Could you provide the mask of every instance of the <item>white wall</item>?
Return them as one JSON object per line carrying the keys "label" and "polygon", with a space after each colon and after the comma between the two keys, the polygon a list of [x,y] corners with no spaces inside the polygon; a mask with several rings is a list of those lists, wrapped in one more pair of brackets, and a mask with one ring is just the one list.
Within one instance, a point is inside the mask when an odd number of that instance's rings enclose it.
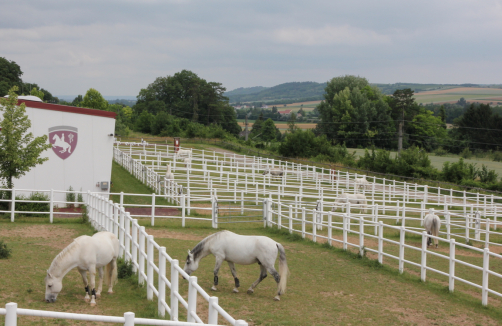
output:
{"label": "white wall", "polygon": [[[71,186],[74,190],[107,192],[96,186],[96,182],[105,181],[110,182],[113,153],[113,145],[114,137],[108,135],[114,133],[115,125],[114,118],[75,113],[56,111],[29,107],[29,102],[26,102],[26,112],[32,124],[30,130],[35,137],[49,134],[49,127],[62,126],[70,126],[78,129],[78,137],[77,144],[70,156],[64,160],[57,156],[52,148],[43,152],[40,157],[49,157],[48,161],[31,169],[27,174],[14,181],[14,188],[49,190],[66,190]],[[61,194],[56,197],[56,200],[64,200],[65,196]]]}

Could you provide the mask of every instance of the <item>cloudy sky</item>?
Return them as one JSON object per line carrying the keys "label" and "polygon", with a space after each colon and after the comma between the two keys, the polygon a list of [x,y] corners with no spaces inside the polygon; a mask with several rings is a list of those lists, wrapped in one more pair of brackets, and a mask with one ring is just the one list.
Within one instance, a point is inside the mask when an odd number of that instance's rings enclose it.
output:
{"label": "cloudy sky", "polygon": [[502,0],[444,0],[440,1],[372,0],[330,1],[302,0],[252,1],[230,0],[84,0],[55,0],[35,1],[16,0],[2,3],[0,14],[0,55],[21,65],[24,82],[35,82],[55,95],[69,95],[84,94],[91,86],[107,96],[135,96],[157,77],[171,75],[183,69],[191,70],[206,80],[220,82],[229,90],[241,87],[270,86],[293,81],[309,81],[324,82],[336,76],[351,74],[362,76],[374,83],[412,82],[417,83],[502,83]]}

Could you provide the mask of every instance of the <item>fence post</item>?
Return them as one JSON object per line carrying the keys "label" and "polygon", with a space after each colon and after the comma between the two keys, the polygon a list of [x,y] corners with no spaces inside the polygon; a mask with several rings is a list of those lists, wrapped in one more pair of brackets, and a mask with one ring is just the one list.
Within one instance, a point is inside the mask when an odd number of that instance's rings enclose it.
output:
{"label": "fence post", "polygon": [[491,220],[488,218],[487,218],[485,223],[486,227],[485,240],[485,248],[489,248],[489,240],[490,224]]}
{"label": "fence post", "polygon": [[125,321],[124,326],[134,326],[135,324],[135,313],[133,312],[126,312],[125,311],[124,316]]}
{"label": "fence post", "polygon": [[143,275],[145,271],[145,259],[144,255],[145,251],[145,235],[144,237],[145,227],[143,226],[140,227],[139,236],[139,250],[138,257],[139,261],[138,282],[141,285],[143,285],[145,280]]}
{"label": "fence post", "polygon": [[[245,214],[244,213],[244,191],[241,190],[241,215]],[[246,186],[247,188],[247,184],[246,182]]]}
{"label": "fence post", "polygon": [[400,235],[399,254],[399,273],[401,273],[401,275],[404,271],[404,248],[405,232],[405,228],[406,227],[402,226],[400,228]]}
{"label": "fence post", "polygon": [[170,316],[170,320],[174,321],[178,321],[178,299],[176,295],[177,292],[178,294],[179,288],[179,273],[177,269],[176,268],[179,264],[178,260],[177,259],[173,259],[171,263],[171,277],[170,306],[171,312]]}
{"label": "fence post", "polygon": [[17,303],[11,302],[9,303],[7,303],[5,307],[6,311],[5,322],[5,326],[17,326]]}
{"label": "fence post", "polygon": [[448,212],[446,212],[445,217],[446,222],[447,236],[447,240],[450,240],[451,236],[451,230],[450,217],[450,213]]}
{"label": "fence post", "polygon": [[449,265],[449,291],[452,292],[454,291],[454,284],[455,278],[454,280],[455,272],[455,254],[456,246],[455,239],[451,239],[450,242],[450,246]]}
{"label": "fence post", "polygon": [[421,281],[424,282],[426,281],[426,269],[427,263],[426,265],[427,253],[427,242],[428,238],[427,233],[428,232],[424,231],[422,233],[422,239],[421,258]]}
{"label": "fence post", "polygon": [[208,303],[209,307],[208,316],[208,324],[213,325],[217,325],[218,323],[218,312],[215,307],[218,305],[218,297],[212,296],[211,298],[210,296]]}
{"label": "fence post", "polygon": [[291,235],[293,232],[293,210],[292,205],[289,205],[289,231]]}
{"label": "fence post", "polygon": [[343,220],[343,250],[347,250],[347,221],[348,217],[346,213],[345,212],[342,216]]}
{"label": "fence post", "polygon": [[154,271],[153,267],[154,261],[154,255],[153,236],[148,234],[147,239],[147,300],[153,300],[153,295],[154,277]]}
{"label": "fence post", "polygon": [[164,317],[165,315],[165,307],[162,301],[166,301],[166,284],[163,279],[166,275],[166,256],[165,258],[166,248],[161,246],[159,249],[159,266],[158,279],[158,312],[159,316]]}
{"label": "fence post", "polygon": [[282,224],[282,206],[279,200],[278,202],[278,220],[277,225],[278,223],[278,228],[280,231]]}
{"label": "fence post", "polygon": [[332,213],[330,210],[328,213],[328,243],[331,247],[332,243]]}
{"label": "fence post", "polygon": [[470,240],[470,214],[467,214],[465,217],[465,236],[466,242],[467,244]]}
{"label": "fence post", "polygon": [[119,251],[119,255],[122,257],[124,257],[125,244],[125,212],[122,207],[121,211],[120,209],[119,226],[119,240],[120,244]]}
{"label": "fence post", "polygon": [[302,238],[305,238],[305,226],[306,222],[305,224],[306,217],[305,215],[306,215],[305,207],[302,207],[302,223],[301,221],[302,225]]}
{"label": "fence post", "polygon": [[129,255],[127,255],[131,253],[131,241],[129,237],[130,235],[131,218],[129,212],[126,213],[125,222],[125,234],[124,238],[125,242],[125,247],[126,255],[125,260],[128,261],[130,260]]}
{"label": "fence post", "polygon": [[312,241],[315,242],[316,242],[317,228],[317,223],[316,219],[317,215],[317,210],[315,209],[313,209],[312,214]]}
{"label": "fence post", "polygon": [[11,191],[11,222],[14,222],[15,218],[15,191],[14,187]]}
{"label": "fence post", "polygon": [[359,253],[362,258],[364,255],[364,220],[362,216],[359,219]]}
{"label": "fence post", "polygon": [[119,237],[119,220],[118,216],[119,210],[119,206],[116,202],[115,204],[113,204],[114,209],[113,224],[113,232],[118,239]]}
{"label": "fence post", "polygon": [[379,221],[378,243],[378,260],[380,264],[383,264],[383,222],[381,221]]}
{"label": "fence post", "polygon": [[186,214],[185,210],[186,206],[185,205],[186,203],[185,194],[182,194],[181,197],[182,219],[182,227],[185,227],[185,214]]}
{"label": "fence post", "polygon": [[267,214],[268,204],[268,199],[265,198],[263,201],[263,218],[264,228],[266,228],[267,224],[267,220],[268,212]]}
{"label": "fence post", "polygon": [[131,229],[132,237],[132,249],[131,247],[132,255],[132,261],[133,271],[136,273],[138,270],[137,264],[138,262],[138,246],[137,248],[138,242],[138,237],[139,225],[137,219],[132,220],[132,231]]}
{"label": "fence post", "polygon": [[483,269],[482,290],[482,304],[483,306],[487,306],[488,302],[488,291],[489,261],[489,249],[485,247],[483,254]]}
{"label": "fence post", "polygon": [[190,276],[189,279],[189,284],[187,304],[187,322],[195,323],[196,321],[194,317],[192,315],[192,311],[195,315],[196,313],[197,301],[197,290],[193,284],[198,282],[197,281],[197,277],[195,276]]}
{"label": "fence post", "polygon": [[54,203],[53,205],[54,201],[54,193],[53,189],[51,189],[50,194],[50,223],[53,223],[53,209]]}
{"label": "fence post", "polygon": [[154,193],[152,193],[152,198],[151,215],[151,226],[154,226],[155,218],[155,202],[156,194]]}

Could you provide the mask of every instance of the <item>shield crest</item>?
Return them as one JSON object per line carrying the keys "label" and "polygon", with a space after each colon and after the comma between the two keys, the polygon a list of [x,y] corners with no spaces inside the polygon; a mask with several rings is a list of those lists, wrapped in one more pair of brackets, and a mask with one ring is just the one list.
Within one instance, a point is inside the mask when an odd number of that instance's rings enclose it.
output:
{"label": "shield crest", "polygon": [[49,128],[49,140],[52,145],[52,149],[57,156],[64,160],[73,154],[77,144],[78,140],[78,129],[74,127],[68,126],[57,126]]}

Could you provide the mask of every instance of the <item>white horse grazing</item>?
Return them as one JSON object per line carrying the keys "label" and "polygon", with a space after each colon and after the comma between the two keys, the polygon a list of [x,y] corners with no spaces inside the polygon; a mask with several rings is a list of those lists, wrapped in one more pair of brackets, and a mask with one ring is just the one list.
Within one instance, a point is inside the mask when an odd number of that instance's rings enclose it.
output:
{"label": "white horse grazing", "polygon": [[[101,295],[103,280],[103,267],[106,267],[106,273],[109,294],[113,294],[113,286],[117,280],[117,265],[116,261],[119,254],[119,242],[117,238],[113,233],[107,232],[98,232],[91,237],[85,235],[77,238],[57,255],[49,267],[45,281],[46,288],[45,297],[46,302],[55,302],[58,295],[62,288],[62,279],[72,269],[77,268],[82,277],[84,284],[86,293],[85,300],[87,303],[91,299],[90,305],[93,306],[97,305],[95,299]],[[96,270],[98,270],[100,279],[97,291],[95,289],[95,282]],[[87,270],[90,274],[90,287],[89,289],[87,278]],[[90,299],[89,295],[93,295]]]}
{"label": "white horse grazing", "polygon": [[192,156],[192,149],[179,149],[177,153],[176,154],[176,159],[185,158],[191,158]]}
{"label": "white horse grazing", "polygon": [[168,163],[165,175],[165,179],[170,180],[174,180],[174,175],[171,171],[171,167]]}
{"label": "white horse grazing", "polygon": [[364,175],[360,178],[356,178],[355,180],[356,190],[357,190],[361,189],[366,190],[366,186],[370,183],[366,180],[366,175]]}
{"label": "white horse grazing", "polygon": [[187,168],[191,167],[191,159],[189,158],[185,158],[184,161],[185,167]]}
{"label": "white horse grazing", "polygon": [[[278,285],[277,295],[273,300],[280,301],[280,296],[286,292],[286,285],[289,272],[284,247],[280,244],[265,236],[247,236],[239,235],[229,231],[220,231],[205,238],[190,251],[189,249],[184,270],[189,275],[198,268],[200,260],[210,254],[214,255],[216,259],[214,271],[214,284],[211,290],[216,291],[218,283],[218,272],[223,261],[227,261],[234,279],[235,285],[233,292],[237,293],[240,285],[236,272],[234,264],[247,265],[258,263],[261,270],[259,278],[251,285],[247,292],[248,294],[252,294],[255,288],[267,275],[267,271],[273,276]],[[279,252],[279,272],[275,271],[274,264]]]}
{"label": "white horse grazing", "polygon": [[[437,237],[439,236],[439,231],[441,226],[441,222],[440,218],[436,215],[435,216],[434,211],[431,207],[431,209],[429,209],[429,214],[426,215],[424,219],[424,226],[427,232],[427,234]],[[427,244],[427,246],[429,246],[433,243],[431,237],[428,237]],[[438,246],[438,242],[439,242],[437,238],[434,238],[434,242],[436,249]]]}
{"label": "white horse grazing", "polygon": [[267,168],[262,174],[262,175],[266,175],[269,174],[273,177],[275,178],[276,177],[278,178],[283,176],[284,175],[284,171],[282,169],[276,168],[271,169]]}
{"label": "white horse grazing", "polygon": [[362,213],[366,213],[367,207],[367,200],[365,195],[361,194],[353,194],[343,193],[336,199],[331,211],[336,211],[338,205],[340,205],[345,204],[349,202],[352,204],[358,205],[359,206]]}
{"label": "white horse grazing", "polygon": [[64,140],[64,135],[63,133],[61,138],[56,134],[54,134],[53,139],[55,142],[53,145],[53,147],[60,147],[63,149],[59,152],[61,153],[65,153],[68,150],[69,153],[71,153],[71,145]]}

